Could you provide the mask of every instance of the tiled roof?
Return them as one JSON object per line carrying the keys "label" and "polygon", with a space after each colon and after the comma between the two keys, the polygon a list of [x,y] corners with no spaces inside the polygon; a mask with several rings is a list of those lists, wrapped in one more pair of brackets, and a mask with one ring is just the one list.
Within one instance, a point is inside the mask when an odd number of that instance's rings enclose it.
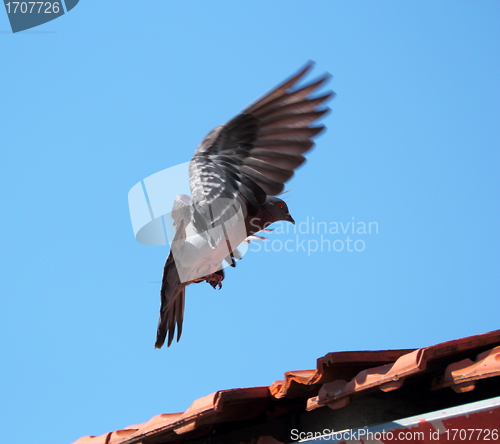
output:
{"label": "tiled roof", "polygon": [[[389,392],[397,390],[409,383],[424,377],[431,378],[431,391],[449,387],[459,394],[474,390],[478,381],[500,375],[500,330],[491,332],[450,341],[420,349],[346,352],[330,353],[317,360],[317,369],[287,372],[283,380],[274,382],[271,386],[222,390],[195,400],[185,412],[157,415],[145,423],[134,425],[96,437],[88,436],[79,439],[73,444],[140,444],[177,442],[207,436],[218,425],[258,418],[269,421],[295,408],[310,411],[326,406],[336,410],[346,406],[353,400],[379,390]],[[277,444],[276,440],[269,436],[262,436],[253,443],[262,444]],[[292,406],[287,400],[296,401]]]}

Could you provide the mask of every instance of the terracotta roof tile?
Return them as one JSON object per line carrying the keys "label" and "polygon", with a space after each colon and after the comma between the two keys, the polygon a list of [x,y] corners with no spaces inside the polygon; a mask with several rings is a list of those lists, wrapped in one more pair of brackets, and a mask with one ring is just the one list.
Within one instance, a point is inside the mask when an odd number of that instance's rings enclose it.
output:
{"label": "terracotta roof tile", "polygon": [[134,434],[137,431],[133,429],[124,429],[104,434],[97,437],[91,436],[81,438],[73,444],[115,444],[124,442],[125,439]]}
{"label": "terracotta roof tile", "polygon": [[[218,391],[194,401],[185,412],[157,415],[145,423],[134,425],[96,437],[82,437],[73,444],[121,444],[148,443],[153,434],[156,442],[173,442],[207,435],[215,425],[261,417],[262,412],[270,420],[289,411],[283,404],[277,405],[279,399],[298,400],[302,407],[307,400],[307,411],[324,406],[338,409],[348,405],[352,397],[360,397],[375,390],[392,391],[401,388],[408,380],[431,374],[433,390],[450,387],[459,392],[473,390],[478,380],[500,375],[500,330],[442,343],[420,349],[347,352],[330,353],[319,359],[315,370],[290,371],[285,373],[284,380],[275,382],[269,387],[257,387]],[[262,435],[254,444],[279,444],[274,438]]]}
{"label": "terracotta roof tile", "polygon": [[446,387],[450,387],[454,390],[459,393],[470,391],[474,389],[478,380],[496,376],[500,376],[500,347],[496,347],[477,355],[475,362],[467,358],[463,360],[448,365],[443,376],[434,378],[432,388],[435,389]]}
{"label": "terracotta roof tile", "polygon": [[360,371],[351,381],[337,380],[323,384],[320,390],[318,396],[309,401],[308,410],[328,404],[333,408],[339,408],[346,405],[345,400],[339,403],[338,401],[354,393],[376,387],[384,391],[390,391],[401,387],[404,382],[405,377],[419,372],[425,368],[425,362],[422,361],[423,349],[417,349],[400,357],[393,363]]}
{"label": "terracotta roof tile", "polygon": [[387,363],[391,363],[400,357],[410,352],[414,351],[414,349],[407,349],[403,350],[362,351],[350,352],[340,352],[330,353],[317,360],[317,366],[316,370],[312,370],[290,371],[285,373],[285,379],[282,381],[277,381],[272,384],[270,388],[271,393],[276,399],[285,398],[307,397],[312,386],[319,388],[322,383],[338,379],[345,379],[353,377],[361,371],[365,369]]}
{"label": "terracotta roof tile", "polygon": [[446,342],[413,351],[398,358],[395,363],[363,370],[348,382],[344,380],[336,380],[325,384],[321,387],[318,396],[308,399],[307,409],[310,410],[327,405],[333,409],[345,407],[349,402],[351,395],[374,388],[384,391],[390,391],[402,387],[405,377],[425,371],[429,362],[442,360],[478,347],[488,344],[500,342],[500,330],[488,333]]}

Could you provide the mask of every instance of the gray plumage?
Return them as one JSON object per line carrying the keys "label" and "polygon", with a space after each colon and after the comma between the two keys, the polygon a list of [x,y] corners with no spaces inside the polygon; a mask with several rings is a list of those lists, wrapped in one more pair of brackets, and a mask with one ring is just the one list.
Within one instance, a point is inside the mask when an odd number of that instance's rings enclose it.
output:
{"label": "gray plumage", "polygon": [[282,192],[285,184],[293,175],[295,169],[305,161],[304,154],[313,147],[312,138],[323,130],[325,126],[310,126],[329,110],[321,104],[333,96],[332,91],[315,98],[309,96],[329,79],[329,74],[299,89],[293,89],[296,84],[312,67],[313,63],[309,62],[305,67],[225,124],[217,127],[206,136],[196,150],[191,160],[189,171],[192,197],[180,194],[175,200],[172,214],[176,231],[164,269],[161,292],[161,306],[155,348],[162,348],[168,332],[168,347],[172,343],[177,327],[177,341],[181,336],[184,310],[185,288],[189,284],[205,281],[214,287],[221,287],[224,274],[222,267],[223,259],[234,266],[238,245],[273,222],[284,220],[294,223],[285,202],[276,196]]}

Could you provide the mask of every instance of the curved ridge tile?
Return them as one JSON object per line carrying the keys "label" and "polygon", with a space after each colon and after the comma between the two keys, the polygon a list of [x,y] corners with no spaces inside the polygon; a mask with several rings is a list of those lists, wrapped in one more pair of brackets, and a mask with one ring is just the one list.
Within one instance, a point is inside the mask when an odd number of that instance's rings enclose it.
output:
{"label": "curved ridge tile", "polygon": [[324,384],[319,391],[317,401],[319,405],[325,405],[342,398],[347,397],[354,393],[377,387],[385,391],[389,391],[401,387],[405,377],[419,372],[425,369],[426,363],[422,360],[423,353],[423,349],[418,349],[400,357],[392,364],[388,364],[364,370],[360,372],[352,379],[348,382],[342,380],[338,380]]}
{"label": "curved ridge tile", "polygon": [[450,387],[456,392],[461,393],[471,391],[475,389],[478,380],[496,376],[500,376],[500,345],[490,350],[478,354],[474,362],[468,358],[448,365],[446,368],[443,376],[435,378],[432,383],[432,390],[446,387]]}

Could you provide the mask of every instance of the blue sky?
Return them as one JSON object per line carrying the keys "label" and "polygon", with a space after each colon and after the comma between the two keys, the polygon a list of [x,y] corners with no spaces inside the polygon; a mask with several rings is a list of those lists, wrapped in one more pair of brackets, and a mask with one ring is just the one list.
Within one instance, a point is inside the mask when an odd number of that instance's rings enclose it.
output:
{"label": "blue sky", "polygon": [[[211,2],[192,1],[100,2],[82,1],[66,15],[32,30],[11,35],[7,14],[0,13],[1,220],[0,401],[2,436],[5,442],[67,444],[84,435],[96,435],[144,421],[157,414],[185,410],[194,399],[220,389],[271,384],[289,370],[314,368],[318,357],[334,351],[422,347],[499,328],[499,220],[500,3],[493,1],[388,2],[335,1]],[[317,62],[312,78],[327,71],[334,75],[329,87],[338,93],[324,122],[328,128],[290,184],[289,208],[296,221],[377,222],[378,233],[351,235],[363,241],[363,252],[252,251],[227,275],[221,292],[202,284],[189,286],[182,341],[162,350],[153,349],[159,305],[159,284],[167,247],[141,245],[133,237],[126,194],[135,183],[161,170],[188,161],[201,138],[311,59]],[[297,238],[291,231],[270,234],[268,242]],[[326,235],[329,241],[346,240],[343,233]],[[320,240],[316,233],[299,234],[303,240]]]}

